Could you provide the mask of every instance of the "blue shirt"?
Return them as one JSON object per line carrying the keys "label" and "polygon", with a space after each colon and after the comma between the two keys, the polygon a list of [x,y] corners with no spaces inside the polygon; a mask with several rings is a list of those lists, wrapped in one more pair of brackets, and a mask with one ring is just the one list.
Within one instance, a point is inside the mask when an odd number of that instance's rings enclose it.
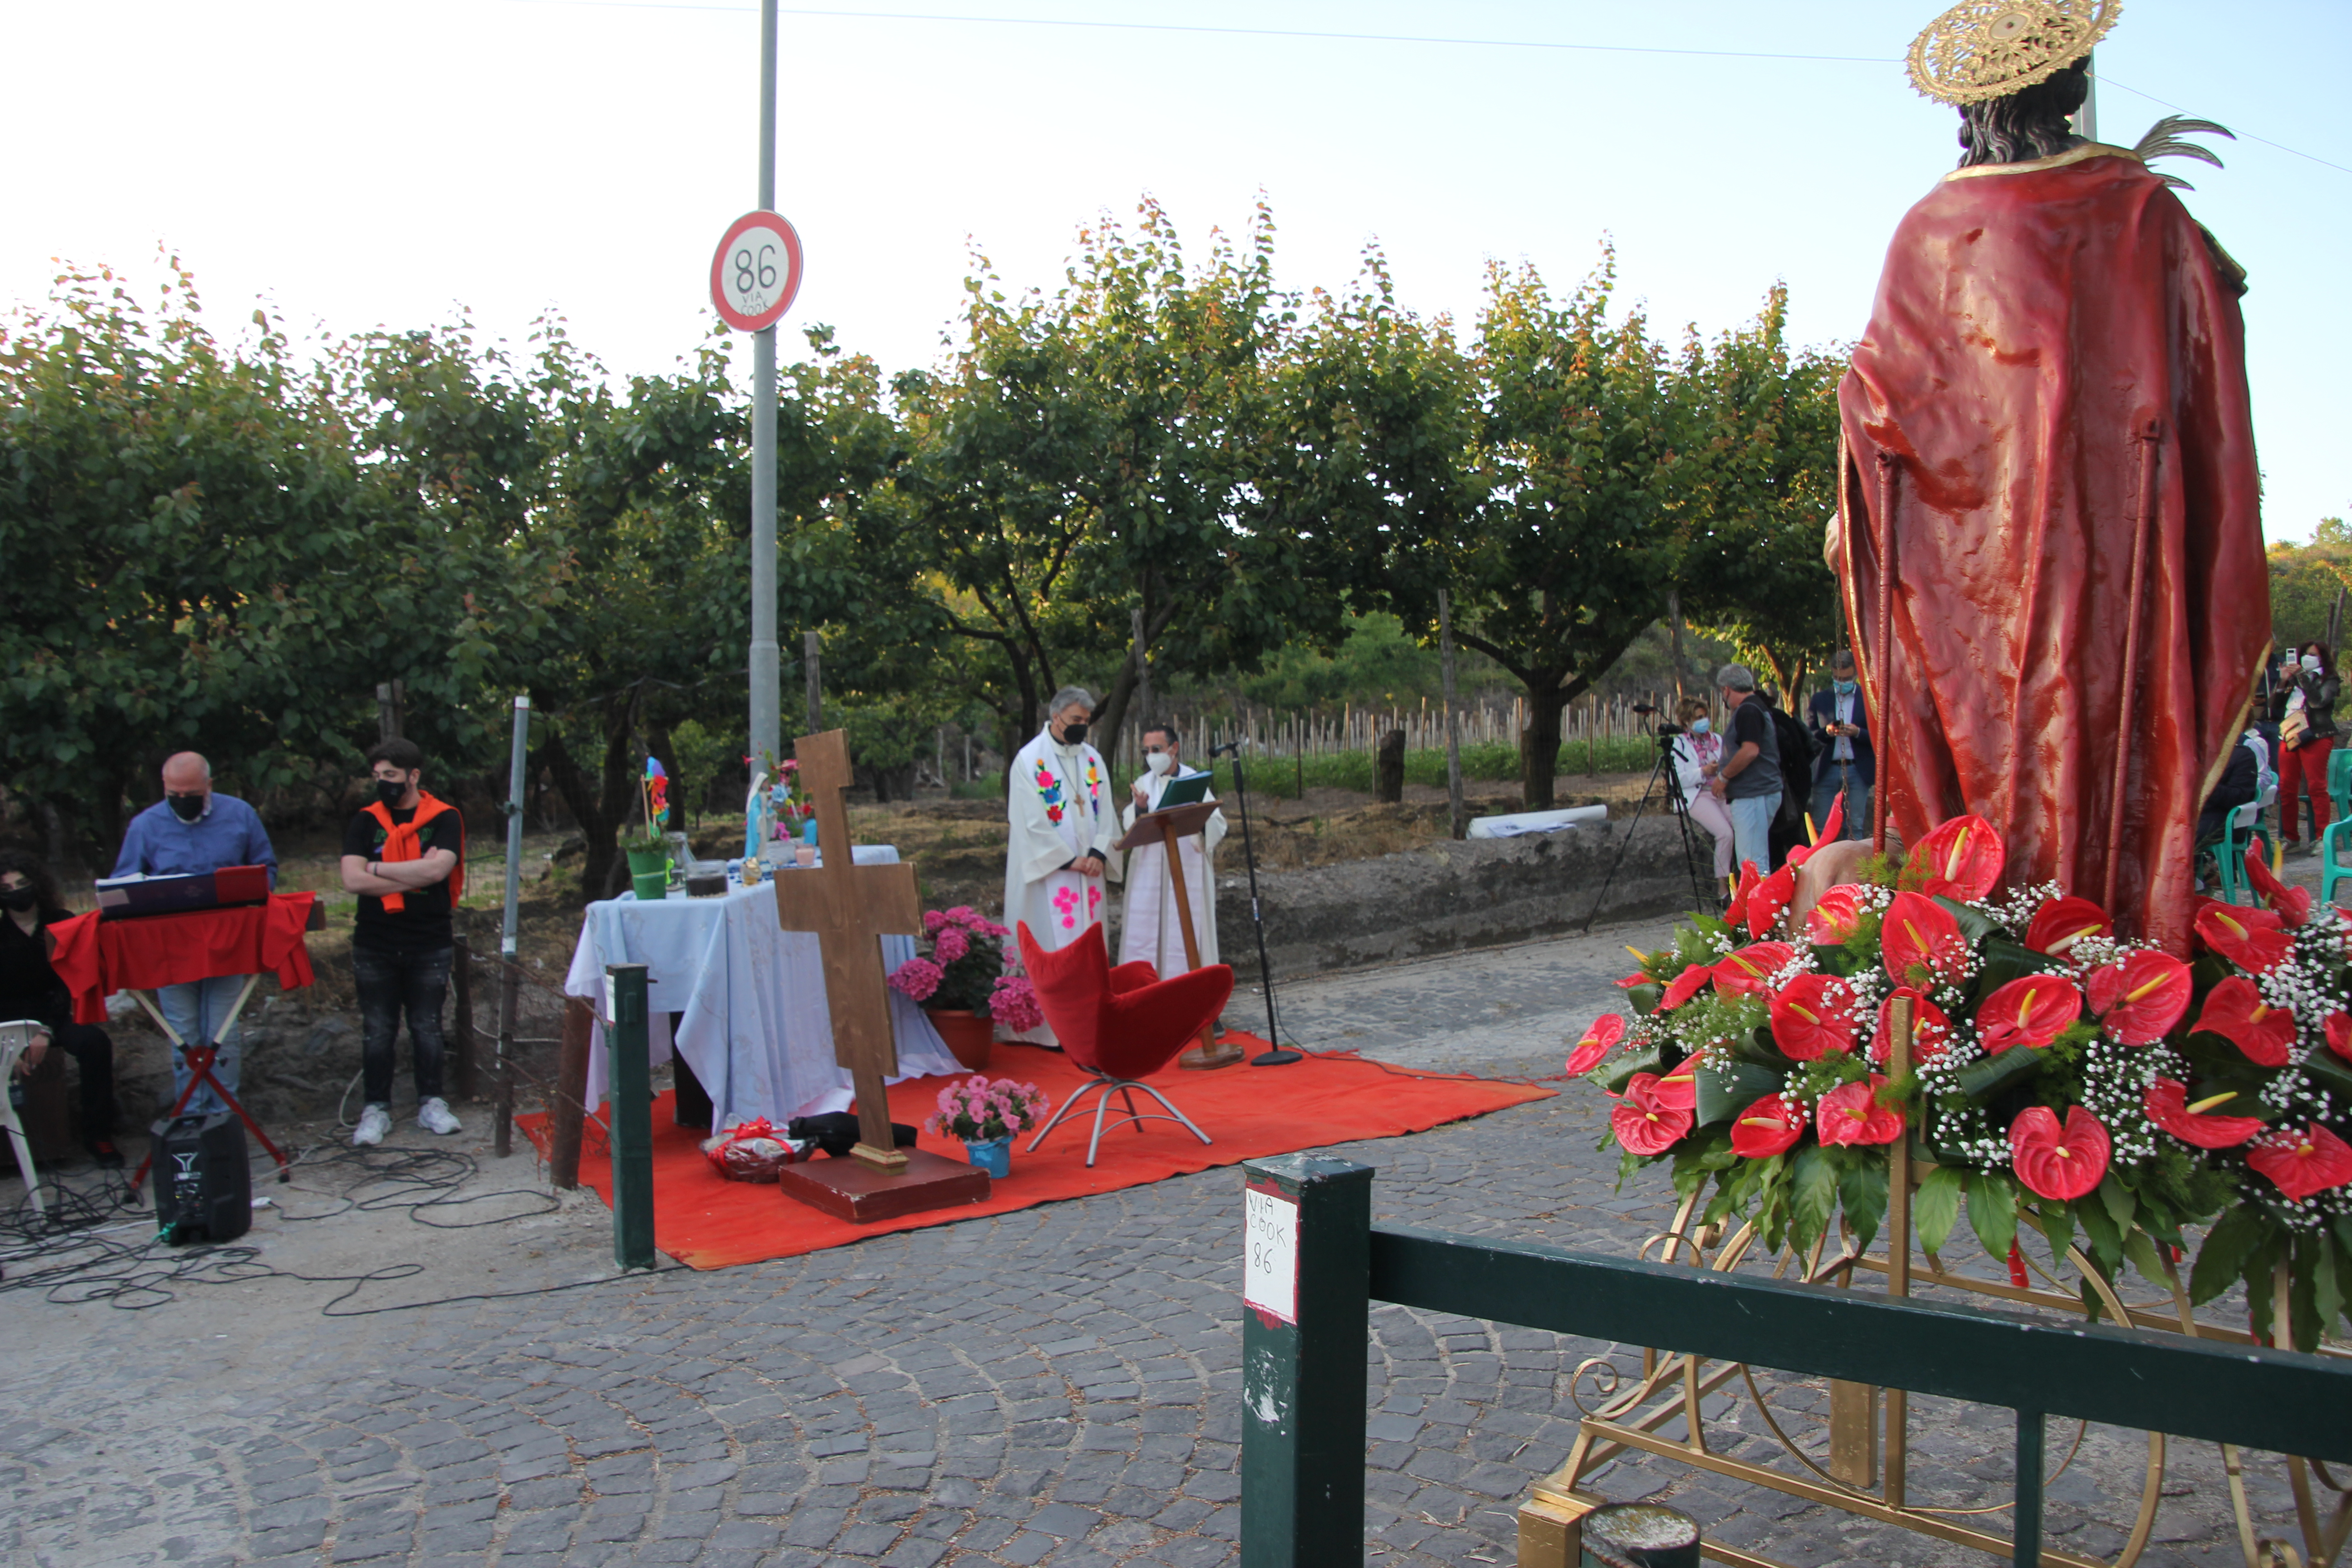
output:
{"label": "blue shirt", "polygon": [[143,810],[131,819],[112,875],[119,878],[138,873],[152,876],[199,873],[234,866],[258,865],[267,867],[274,889],[278,862],[258,814],[244,801],[215,792],[209,797],[207,813],[193,823],[181,821],[166,799]]}

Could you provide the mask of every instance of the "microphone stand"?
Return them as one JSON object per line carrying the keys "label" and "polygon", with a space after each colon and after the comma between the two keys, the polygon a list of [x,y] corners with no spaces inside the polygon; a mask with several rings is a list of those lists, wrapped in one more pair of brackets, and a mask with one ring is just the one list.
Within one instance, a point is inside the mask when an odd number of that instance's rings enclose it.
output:
{"label": "microphone stand", "polygon": [[1304,1059],[1300,1052],[1279,1046],[1272,977],[1265,942],[1250,829],[1244,770],[1238,742],[1211,750],[1212,761],[1220,751],[1232,757],[1240,811],[1250,890],[1252,914],[1266,1011],[1268,1049],[1249,1059],[1253,1067],[1270,1067],[1292,1064]]}

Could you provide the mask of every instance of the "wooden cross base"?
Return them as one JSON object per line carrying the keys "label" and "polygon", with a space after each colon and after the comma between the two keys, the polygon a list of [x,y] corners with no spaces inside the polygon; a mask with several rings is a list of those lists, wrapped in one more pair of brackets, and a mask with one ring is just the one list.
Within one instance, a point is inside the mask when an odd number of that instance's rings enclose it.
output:
{"label": "wooden cross base", "polygon": [[856,1158],[824,1158],[788,1164],[779,1174],[782,1194],[853,1223],[870,1223],[930,1210],[984,1202],[991,1191],[989,1173],[976,1167],[916,1149],[898,1151],[907,1162],[902,1174],[888,1174]]}
{"label": "wooden cross base", "polygon": [[1229,1067],[1245,1061],[1247,1052],[1229,1037],[1222,1037],[1205,1036],[1202,1042],[1187,1048],[1177,1058],[1178,1068],[1189,1069],[1210,1069]]}

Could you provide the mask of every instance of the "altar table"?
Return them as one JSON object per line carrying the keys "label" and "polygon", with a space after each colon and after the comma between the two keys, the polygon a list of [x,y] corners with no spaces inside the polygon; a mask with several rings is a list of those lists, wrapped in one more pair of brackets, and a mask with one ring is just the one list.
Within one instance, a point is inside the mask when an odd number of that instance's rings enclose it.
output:
{"label": "altar table", "polygon": [[[711,1096],[715,1129],[763,1116],[780,1126],[790,1117],[847,1109],[853,1099],[850,1074],[836,1064],[817,936],[779,930],[772,878],[747,889],[732,880],[725,896],[640,901],[629,897],[589,905],[563,989],[603,1011],[604,966],[629,962],[648,966],[652,1060],[670,1059],[669,1015],[677,1015],[675,1048]],[[961,1071],[920,1007],[893,989],[889,1000],[901,1079]],[[600,1106],[607,1072],[602,1016],[592,1032],[586,1106],[591,1112]],[[882,939],[885,963],[891,970],[917,954],[912,933]],[[856,864],[895,864],[895,846],[858,846],[852,852]]]}

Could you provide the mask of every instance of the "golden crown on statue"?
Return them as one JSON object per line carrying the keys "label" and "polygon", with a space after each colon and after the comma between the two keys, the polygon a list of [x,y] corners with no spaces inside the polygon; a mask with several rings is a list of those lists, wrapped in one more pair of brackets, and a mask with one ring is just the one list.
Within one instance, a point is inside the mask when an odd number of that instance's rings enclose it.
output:
{"label": "golden crown on statue", "polygon": [[1916,37],[1908,50],[1907,69],[1915,88],[1925,96],[1957,106],[2002,97],[2042,81],[2085,55],[2111,29],[2122,11],[2119,0],[1964,0],[1940,16]]}

